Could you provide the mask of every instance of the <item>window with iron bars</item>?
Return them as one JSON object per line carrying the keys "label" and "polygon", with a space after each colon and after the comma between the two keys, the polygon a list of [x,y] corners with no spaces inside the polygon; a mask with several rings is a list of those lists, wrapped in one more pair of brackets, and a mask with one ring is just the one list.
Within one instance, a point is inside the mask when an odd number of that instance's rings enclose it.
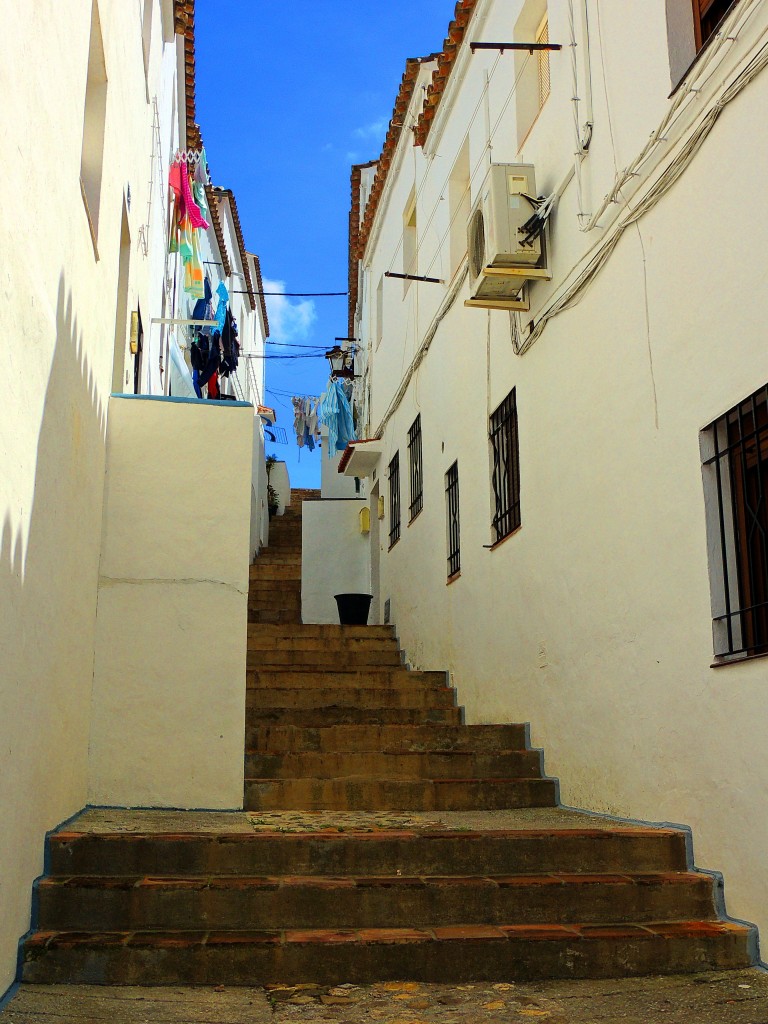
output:
{"label": "window with iron bars", "polygon": [[494,512],[492,520],[493,542],[498,542],[518,528],[521,524],[518,426],[515,389],[513,389],[491,416],[489,433],[492,461],[492,483],[494,499]]}
{"label": "window with iron bars", "polygon": [[410,482],[409,522],[413,520],[423,508],[423,484],[422,451],[421,420],[419,414],[408,432],[408,447]]}
{"label": "window with iron bars", "polygon": [[448,570],[447,574],[449,579],[458,574],[460,570],[460,532],[458,463],[454,462],[445,475],[446,509],[447,540],[448,556]]}
{"label": "window with iron bars", "polygon": [[399,466],[399,450],[389,464],[388,471],[389,493],[389,549],[400,539],[400,489]]}
{"label": "window with iron bars", "polygon": [[768,388],[767,384],[719,418],[702,432],[701,440],[712,602],[714,653],[723,658],[749,656],[768,653]]}

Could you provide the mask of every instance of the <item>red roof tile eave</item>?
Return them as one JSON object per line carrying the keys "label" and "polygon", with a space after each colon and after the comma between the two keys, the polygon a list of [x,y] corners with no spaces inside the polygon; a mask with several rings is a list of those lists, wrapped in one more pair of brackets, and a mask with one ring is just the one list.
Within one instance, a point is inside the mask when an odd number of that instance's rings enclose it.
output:
{"label": "red roof tile eave", "polygon": [[239,251],[246,285],[246,289],[252,311],[256,310],[256,303],[247,252],[245,246],[243,234],[235,197],[231,189],[212,186],[212,193],[218,198],[227,198],[229,202]]}
{"label": "red roof tile eave", "polygon": [[259,257],[254,254],[249,254],[253,257],[256,276],[257,290],[259,297],[266,339],[270,336],[269,320],[268,319],[260,261]]}
{"label": "red roof tile eave", "polygon": [[423,146],[427,138],[438,107],[454,65],[478,0],[458,0],[455,7],[454,20],[450,23],[442,51],[438,57],[438,66],[433,73],[432,80],[426,94],[424,105],[415,128],[415,144]]}
{"label": "red roof tile eave", "polygon": [[196,110],[196,82],[195,73],[196,69],[195,50],[195,0],[174,0],[174,23],[176,33],[184,38],[185,99],[184,106],[186,114],[185,127],[185,148],[195,150],[202,148],[202,138],[199,125],[195,122]]}

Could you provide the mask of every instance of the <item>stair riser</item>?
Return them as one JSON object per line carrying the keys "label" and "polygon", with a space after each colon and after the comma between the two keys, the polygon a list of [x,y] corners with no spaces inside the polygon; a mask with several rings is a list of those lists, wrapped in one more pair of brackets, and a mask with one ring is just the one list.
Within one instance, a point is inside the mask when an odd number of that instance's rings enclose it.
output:
{"label": "stair riser", "polygon": [[615,832],[521,833],[482,834],[472,833],[426,834],[406,833],[364,833],[360,836],[295,834],[175,835],[112,835],[54,836],[49,839],[50,873],[54,876],[233,876],[337,876],[426,875],[503,875],[545,873],[621,873],[630,870],[637,873],[686,871],[687,861],[685,837],[680,833],[651,830]]}
{"label": "stair riser", "polygon": [[276,623],[280,624],[299,623],[301,622],[300,608],[283,609],[270,607],[266,608],[262,608],[250,607],[248,613],[248,622],[260,624],[265,623]]}
{"label": "stair riser", "polygon": [[84,886],[42,885],[39,890],[39,928],[43,930],[102,931],[268,930],[278,924],[282,928],[406,928],[458,924],[469,920],[478,924],[604,923],[631,923],[714,919],[714,903],[710,878],[639,885],[627,879],[601,882],[558,881],[549,875],[538,880],[502,882],[479,878],[458,880],[385,878],[365,880],[332,879],[315,886],[298,879],[222,880],[210,884],[203,880],[165,885],[161,880],[125,881],[125,888]]}
{"label": "stair riser", "polygon": [[258,629],[251,629],[248,634],[247,647],[249,651],[283,652],[290,653],[322,652],[330,656],[335,655],[343,660],[348,654],[383,653],[394,653],[397,657],[397,663],[401,662],[399,646],[394,638],[354,638],[332,637],[285,638],[259,635]]}
{"label": "stair riser", "polygon": [[262,708],[246,708],[246,727],[263,726],[267,724],[280,724],[306,728],[352,724],[377,725],[393,724],[422,726],[428,723],[457,726],[461,724],[462,712],[459,707],[443,708],[359,708],[349,707],[299,708],[266,707]]}
{"label": "stair riser", "polygon": [[332,624],[303,624],[295,629],[288,629],[265,626],[253,632],[265,637],[272,636],[286,638],[324,638],[367,639],[395,639],[396,635],[393,626],[389,625],[344,626]]}
{"label": "stair riser", "polygon": [[253,581],[300,581],[301,577],[301,568],[300,564],[283,565],[265,564],[256,567],[252,567],[250,575]]}
{"label": "stair riser", "polygon": [[301,590],[301,585],[299,580],[260,580],[251,580],[249,586],[249,600],[260,599],[270,595],[283,592],[296,596],[300,598]]}
{"label": "stair riser", "polygon": [[186,945],[180,940],[135,936],[129,945],[100,946],[81,938],[80,944],[47,950],[27,949],[22,978],[31,983],[121,984],[128,985],[232,985],[320,983],[327,984],[351,983],[364,984],[407,978],[418,981],[452,984],[482,980],[527,981],[561,978],[605,978],[631,975],[696,972],[709,969],[736,969],[751,962],[745,933],[729,933],[710,937],[661,939],[651,934],[628,938],[514,939],[501,938],[436,940],[429,935],[409,941],[372,942],[362,932],[358,941],[303,941],[301,932],[294,935],[276,933],[258,944],[225,940],[219,944],[215,935],[208,937],[206,944]]}
{"label": "stair riser", "polygon": [[540,752],[527,751],[501,754],[478,755],[470,754],[432,754],[390,755],[373,752],[366,754],[296,754],[290,755],[246,754],[245,773],[247,778],[276,779],[292,779],[301,778],[330,779],[354,776],[369,776],[392,779],[523,778],[536,778],[541,776],[542,768]]}
{"label": "stair riser", "polygon": [[270,753],[298,753],[311,752],[324,753],[369,751],[406,753],[457,749],[491,753],[497,751],[525,749],[527,737],[525,726],[519,725],[495,726],[381,726],[349,725],[315,729],[274,726],[249,726],[246,737],[246,749]]}
{"label": "stair riser", "polygon": [[552,780],[407,780],[401,781],[362,779],[325,780],[301,779],[267,781],[245,779],[245,809],[254,811],[299,810],[371,811],[409,811],[492,810],[510,808],[555,806],[555,786]]}
{"label": "stair riser", "polygon": [[[283,591],[276,591],[269,594],[250,596],[248,604],[249,619],[252,614],[261,611],[290,611],[298,617],[301,611],[301,600],[299,595]],[[295,620],[300,622],[300,617]]]}
{"label": "stair riser", "polygon": [[422,690],[412,687],[393,690],[381,689],[358,689],[336,688],[331,691],[321,689],[313,690],[305,687],[293,689],[248,689],[246,695],[246,708],[253,709],[265,707],[302,708],[409,708],[413,709],[434,708],[452,708],[455,704],[455,691],[447,689],[440,690],[434,689]]}
{"label": "stair riser", "polygon": [[252,688],[275,688],[280,689],[291,688],[324,689],[333,690],[339,687],[346,688],[394,688],[418,686],[427,689],[441,689],[447,687],[447,677],[445,673],[436,672],[432,673],[412,671],[402,667],[392,669],[352,670],[347,672],[301,671],[284,668],[247,672],[247,687]]}
{"label": "stair riser", "polygon": [[385,667],[389,666],[394,667],[402,665],[402,659],[399,651],[383,651],[357,652],[351,651],[340,653],[317,651],[273,651],[248,651],[247,662],[249,671],[270,666],[279,667],[283,666],[293,668],[304,667],[308,670],[317,670],[334,669],[341,670]]}

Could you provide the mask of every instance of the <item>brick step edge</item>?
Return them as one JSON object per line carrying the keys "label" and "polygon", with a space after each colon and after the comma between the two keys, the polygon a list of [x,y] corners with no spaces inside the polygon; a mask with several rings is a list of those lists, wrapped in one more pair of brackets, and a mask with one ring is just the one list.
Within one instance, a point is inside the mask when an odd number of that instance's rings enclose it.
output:
{"label": "brick step edge", "polygon": [[165,984],[246,985],[277,983],[365,983],[404,979],[449,983],[489,980],[521,981],[554,978],[604,978],[745,968],[755,963],[756,945],[754,930],[734,923],[694,921],[619,925],[520,926],[455,925],[430,928],[327,930],[302,929],[264,932],[151,932],[83,933],[37,932],[24,942],[21,975],[23,982],[40,983],[161,985]]}
{"label": "brick step edge", "polygon": [[637,873],[679,872],[689,870],[685,833],[675,830],[616,827],[611,829],[497,829],[493,830],[409,829],[369,831],[321,829],[310,832],[291,833],[262,829],[257,832],[129,833],[60,831],[48,837],[49,872],[57,877],[87,876],[164,875],[170,868],[176,876],[267,875],[388,875],[400,870],[409,875],[422,873],[429,863],[448,875],[472,875],[482,862],[485,872],[497,875],[545,873],[621,873],[629,862]]}
{"label": "brick step edge", "polygon": [[246,876],[188,877],[181,881],[178,876],[45,878],[39,881],[39,929],[46,931],[141,930],[182,928],[191,930],[331,928],[408,927],[428,928],[473,920],[485,924],[542,924],[580,922],[617,924],[627,922],[716,920],[712,876],[692,873],[658,873],[654,875],[589,875],[552,873],[535,875],[487,876]]}

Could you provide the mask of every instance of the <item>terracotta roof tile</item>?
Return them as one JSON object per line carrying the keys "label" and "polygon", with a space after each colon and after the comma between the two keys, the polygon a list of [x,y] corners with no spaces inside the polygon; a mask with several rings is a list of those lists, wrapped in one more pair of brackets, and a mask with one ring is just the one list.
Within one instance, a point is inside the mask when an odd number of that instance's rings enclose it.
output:
{"label": "terracotta roof tile", "polygon": [[205,188],[211,223],[213,227],[219,251],[221,257],[224,274],[228,278],[231,274],[231,263],[224,239],[222,226],[218,208],[219,198],[214,187],[206,184]]}
{"label": "terracotta roof tile", "polygon": [[185,96],[186,148],[196,150],[202,148],[202,139],[199,126],[195,120],[196,113],[195,50],[195,0],[174,0],[174,20],[176,33],[184,37]]}
{"label": "terracotta roof tile", "polygon": [[438,59],[438,53],[421,58],[409,58],[406,63],[406,69],[403,76],[381,155],[378,161],[378,168],[361,223],[357,241],[356,258],[360,258],[365,248],[396,148],[404,127],[404,118],[412,98],[421,65]]}
{"label": "terracotta roof tile", "polygon": [[450,24],[442,52],[438,57],[438,64],[427,92],[425,103],[415,129],[415,141],[417,145],[423,145],[427,138],[438,106],[454,64],[455,58],[462,42],[476,4],[478,0],[458,0],[455,8],[454,19]]}
{"label": "terracotta roof tile", "polygon": [[264,288],[259,256],[251,254],[254,261],[256,277],[256,282],[257,292],[259,296],[265,332],[265,337],[270,337],[270,331],[264,292]]}
{"label": "terracotta roof tile", "polygon": [[355,310],[357,305],[359,284],[357,251],[361,224],[361,170],[377,165],[377,161],[371,161],[364,164],[353,165],[351,173],[351,205],[349,219],[349,251],[348,284],[349,299],[348,306],[348,336],[352,337],[354,333]]}
{"label": "terracotta roof tile", "polygon": [[245,244],[240,220],[234,193],[229,189],[213,186],[210,191],[219,199],[225,197],[229,200],[237,242],[244,274],[246,288],[252,310],[256,310],[256,303]]}

